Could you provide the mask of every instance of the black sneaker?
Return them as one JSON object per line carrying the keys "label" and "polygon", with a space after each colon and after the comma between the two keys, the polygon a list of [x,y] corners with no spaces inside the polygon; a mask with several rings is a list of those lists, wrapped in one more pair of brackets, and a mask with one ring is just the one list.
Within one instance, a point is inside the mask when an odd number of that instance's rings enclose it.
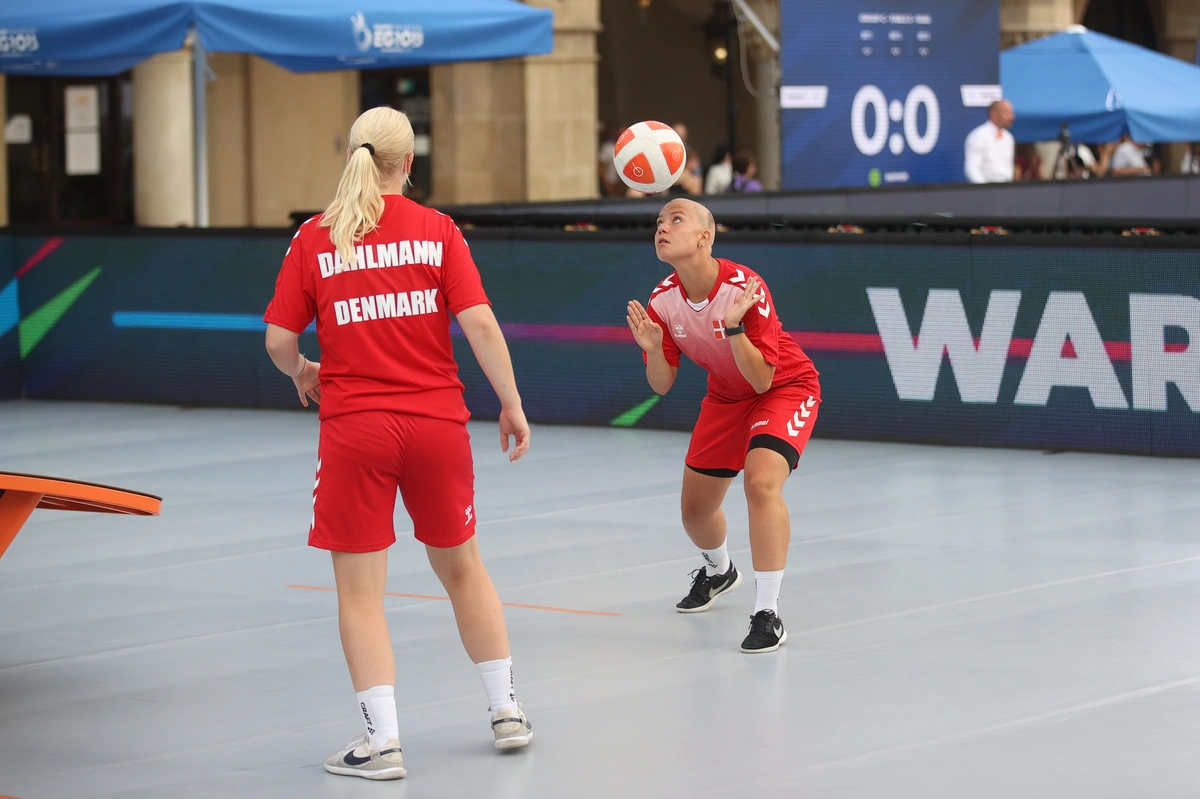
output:
{"label": "black sneaker", "polygon": [[745,653],[766,653],[776,651],[787,639],[787,634],[781,621],[774,611],[765,609],[752,616],[749,631],[741,646],[741,651]]}
{"label": "black sneaker", "polygon": [[723,574],[708,576],[704,567],[691,573],[693,581],[689,594],[676,605],[678,611],[682,613],[692,613],[706,611],[718,596],[731,591],[741,583],[741,575],[731,563],[728,570]]}

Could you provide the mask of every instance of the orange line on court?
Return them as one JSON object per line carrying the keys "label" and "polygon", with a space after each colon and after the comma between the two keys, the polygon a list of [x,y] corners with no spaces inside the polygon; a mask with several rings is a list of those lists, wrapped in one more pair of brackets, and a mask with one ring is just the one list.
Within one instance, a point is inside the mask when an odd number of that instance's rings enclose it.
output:
{"label": "orange line on court", "polygon": [[[540,610],[552,612],[609,617],[619,617],[624,615],[620,613],[582,610],[519,603],[504,602],[500,603],[507,607]],[[385,596],[444,601],[449,601],[449,597],[395,592],[385,592]],[[288,588],[313,591],[334,592],[336,588],[301,585],[289,585]],[[7,798],[0,795],[0,799]]]}

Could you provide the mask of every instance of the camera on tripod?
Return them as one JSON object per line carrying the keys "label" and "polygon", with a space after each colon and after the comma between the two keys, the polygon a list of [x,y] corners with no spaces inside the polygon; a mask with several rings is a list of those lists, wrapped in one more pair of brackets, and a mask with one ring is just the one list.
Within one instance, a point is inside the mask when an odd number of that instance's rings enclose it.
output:
{"label": "camera on tripod", "polygon": [[1079,156],[1076,145],[1072,141],[1068,123],[1063,121],[1058,137],[1060,145],[1052,174],[1056,178],[1073,178],[1087,175],[1085,166]]}

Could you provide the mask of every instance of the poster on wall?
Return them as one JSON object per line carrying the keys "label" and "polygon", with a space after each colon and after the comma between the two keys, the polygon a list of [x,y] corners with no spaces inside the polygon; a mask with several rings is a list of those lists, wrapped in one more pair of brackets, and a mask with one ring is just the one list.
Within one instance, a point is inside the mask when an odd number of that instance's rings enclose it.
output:
{"label": "poster on wall", "polygon": [[65,125],[65,174],[69,176],[96,175],[101,173],[99,87],[95,85],[76,86],[67,86],[64,91]]}
{"label": "poster on wall", "polygon": [[780,92],[784,189],[794,189],[964,182],[964,140],[969,132],[987,119],[986,107],[999,96],[999,0],[781,0],[782,83]]}

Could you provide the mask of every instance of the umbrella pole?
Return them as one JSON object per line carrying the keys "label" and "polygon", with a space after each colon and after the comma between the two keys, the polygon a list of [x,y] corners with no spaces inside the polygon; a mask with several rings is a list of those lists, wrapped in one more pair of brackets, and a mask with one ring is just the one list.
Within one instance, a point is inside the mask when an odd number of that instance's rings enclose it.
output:
{"label": "umbrella pole", "polygon": [[208,160],[206,112],[206,87],[209,71],[205,52],[201,44],[198,30],[193,28],[193,67],[195,167],[195,212],[196,227],[209,228]]}

